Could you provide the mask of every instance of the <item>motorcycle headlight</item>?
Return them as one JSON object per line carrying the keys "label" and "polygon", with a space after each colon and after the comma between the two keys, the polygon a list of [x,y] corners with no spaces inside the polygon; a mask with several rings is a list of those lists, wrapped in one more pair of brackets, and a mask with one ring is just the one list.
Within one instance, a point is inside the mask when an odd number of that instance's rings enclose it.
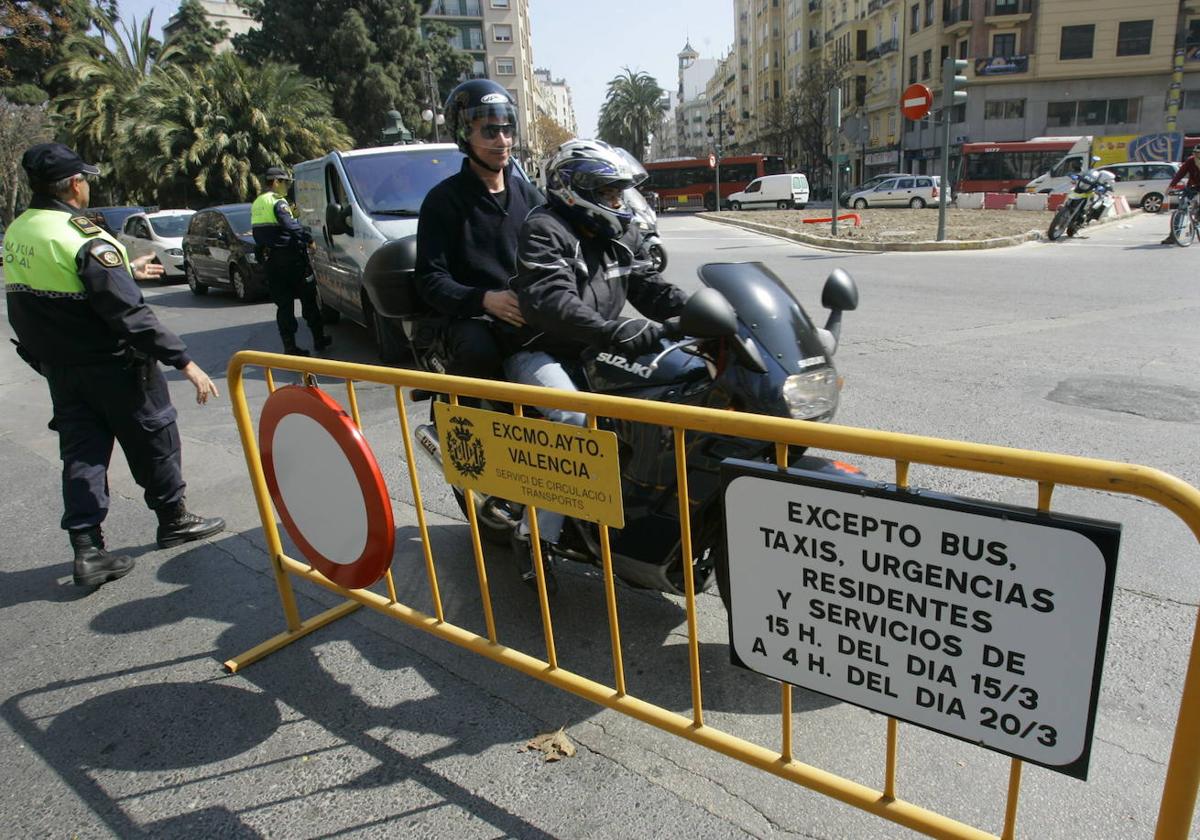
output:
{"label": "motorcycle headlight", "polygon": [[838,378],[835,370],[830,366],[809,373],[790,375],[785,381],[782,388],[782,394],[792,419],[809,420],[825,419],[832,416],[838,405]]}
{"label": "motorcycle headlight", "polygon": [[169,256],[174,257],[183,257],[183,252],[181,248],[169,248],[171,249],[166,249],[165,253]]}
{"label": "motorcycle headlight", "polygon": [[245,254],[245,258],[247,263],[253,265],[259,262],[255,253],[251,251],[247,251]]}

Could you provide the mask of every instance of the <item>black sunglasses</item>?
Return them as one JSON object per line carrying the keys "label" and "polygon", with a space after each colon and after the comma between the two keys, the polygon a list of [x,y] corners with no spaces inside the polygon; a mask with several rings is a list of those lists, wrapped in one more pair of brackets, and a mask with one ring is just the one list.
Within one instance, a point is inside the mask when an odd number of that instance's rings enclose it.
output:
{"label": "black sunglasses", "polygon": [[514,135],[516,128],[515,124],[489,124],[480,127],[480,133],[486,139],[493,140],[503,134],[511,139]]}

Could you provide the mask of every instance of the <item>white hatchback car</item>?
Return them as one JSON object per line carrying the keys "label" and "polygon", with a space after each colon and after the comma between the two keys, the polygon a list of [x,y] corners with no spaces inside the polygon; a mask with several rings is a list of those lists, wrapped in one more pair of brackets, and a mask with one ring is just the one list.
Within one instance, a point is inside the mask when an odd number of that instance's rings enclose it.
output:
{"label": "white hatchback car", "polygon": [[182,238],[195,211],[183,209],[134,214],[128,217],[123,224],[117,238],[125,245],[131,259],[151,253],[165,269],[164,277],[182,277],[184,273],[184,260],[182,246]]}
{"label": "white hatchback car", "polygon": [[[851,195],[848,202],[849,206],[858,209],[877,206],[906,206],[916,209],[939,203],[940,176],[922,175],[907,175],[902,177],[890,178],[871,188],[862,190]],[[947,193],[947,202],[953,198]]]}

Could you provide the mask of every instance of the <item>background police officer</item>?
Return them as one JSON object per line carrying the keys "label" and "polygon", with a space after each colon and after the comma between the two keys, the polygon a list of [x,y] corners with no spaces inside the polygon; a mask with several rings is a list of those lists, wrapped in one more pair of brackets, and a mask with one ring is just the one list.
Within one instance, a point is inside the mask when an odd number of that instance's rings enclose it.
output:
{"label": "background police officer", "polygon": [[157,362],[177,367],[194,386],[199,404],[219,394],[212,380],[189,357],[183,341],[162,326],[144,300],[134,278],[151,279],[164,271],[147,257],[130,262],[123,246],[81,214],[91,196],[87,178],[100,172],[63,144],[45,143],[30,147],[21,159],[33,192],[31,206],[8,227],[4,244],[5,287],[9,319],[19,341],[18,352],[47,378],[53,405],[51,428],[59,433],[65,511],[61,520],[74,551],[74,583],[93,586],[124,576],[134,567],[132,558],[106,552],[101,527],[109,506],[107,471],[115,439],[120,443],[134,478],[144,490],[145,502],[158,516],[157,545],[167,547],[213,535],[225,527],[221,518],[204,519],[186,510],[180,439],[166,381]]}
{"label": "background police officer", "polygon": [[308,323],[317,351],[331,346],[332,339],[325,335],[323,321],[316,295],[315,278],[311,272],[306,251],[312,246],[312,237],[295,219],[286,196],[291,177],[280,167],[269,167],[264,174],[267,189],[254,200],[251,210],[252,231],[255,241],[265,259],[269,293],[277,308],[276,323],[286,352],[295,355],[309,355],[306,349],[297,346],[295,338],[298,326],[294,311],[295,301],[300,298],[303,318]]}

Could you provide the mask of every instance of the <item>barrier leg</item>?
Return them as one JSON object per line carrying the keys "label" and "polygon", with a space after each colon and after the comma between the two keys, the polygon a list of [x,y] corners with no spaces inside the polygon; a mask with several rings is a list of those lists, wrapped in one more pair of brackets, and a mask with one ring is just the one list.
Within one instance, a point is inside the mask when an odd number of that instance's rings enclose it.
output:
{"label": "barrier leg", "polygon": [[296,630],[287,630],[255,646],[244,653],[225,662],[224,667],[231,673],[235,673],[241,668],[245,667],[320,628],[358,609],[362,605],[356,601],[348,601],[300,623]]}

